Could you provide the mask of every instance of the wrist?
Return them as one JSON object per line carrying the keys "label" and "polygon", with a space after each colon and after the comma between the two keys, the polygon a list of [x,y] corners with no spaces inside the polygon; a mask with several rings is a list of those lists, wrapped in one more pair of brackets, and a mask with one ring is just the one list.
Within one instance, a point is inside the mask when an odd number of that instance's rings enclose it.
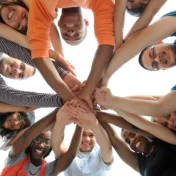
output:
{"label": "wrist", "polygon": [[90,128],[93,132],[97,130],[98,127],[99,129],[99,125],[100,125],[97,119],[96,119],[93,124],[91,124]]}
{"label": "wrist", "polygon": [[116,105],[118,101],[117,100],[118,97],[114,96],[112,96],[112,101],[110,102],[110,106],[112,110],[116,110],[116,108],[115,103]]}

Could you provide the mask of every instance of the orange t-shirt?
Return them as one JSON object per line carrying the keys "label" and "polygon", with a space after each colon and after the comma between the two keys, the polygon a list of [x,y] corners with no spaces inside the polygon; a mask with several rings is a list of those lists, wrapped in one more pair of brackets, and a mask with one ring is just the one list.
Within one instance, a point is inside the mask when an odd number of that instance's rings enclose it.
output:
{"label": "orange t-shirt", "polygon": [[114,46],[115,42],[114,37],[114,27],[113,23],[114,11],[114,5],[112,1],[113,0],[32,0],[31,4],[30,5],[30,9],[28,23],[28,35],[31,49],[32,53],[32,58],[46,57],[50,57],[48,52],[50,47],[50,41],[49,37],[50,27],[55,17],[56,19],[56,10],[57,8],[80,7],[91,9],[94,15],[94,27],[95,35],[97,39],[99,45],[105,44],[112,45]]}

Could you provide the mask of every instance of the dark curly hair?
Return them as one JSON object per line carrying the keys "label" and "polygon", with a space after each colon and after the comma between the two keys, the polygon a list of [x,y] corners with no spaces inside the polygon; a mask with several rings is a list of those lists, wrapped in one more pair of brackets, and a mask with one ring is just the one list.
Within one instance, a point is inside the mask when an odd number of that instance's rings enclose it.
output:
{"label": "dark curly hair", "polygon": [[126,8],[128,13],[133,16],[137,17],[141,16],[141,15],[145,9],[147,5],[148,4],[141,4],[140,7],[132,9],[127,8],[129,7]]}
{"label": "dark curly hair", "polygon": [[[5,137],[8,139],[9,139],[15,136],[18,132],[22,130],[22,129],[14,131],[7,129],[4,128],[3,125],[8,117],[14,114],[15,113],[17,112],[9,112],[7,113],[1,113],[0,116],[0,136]],[[35,120],[35,116],[34,112],[27,112],[29,113],[22,112],[18,112],[25,121],[26,122],[24,127],[23,129],[28,127],[32,125],[33,124]]]}
{"label": "dark curly hair", "polygon": [[[0,5],[4,7],[5,6],[14,5],[18,5],[28,10],[29,12],[29,9],[28,8],[22,0],[17,0],[13,2],[12,1],[10,2],[5,1],[1,2],[0,1]],[[0,22],[4,23],[5,24],[6,24],[2,18],[0,13]],[[22,33],[26,35],[27,31],[23,32]]]}

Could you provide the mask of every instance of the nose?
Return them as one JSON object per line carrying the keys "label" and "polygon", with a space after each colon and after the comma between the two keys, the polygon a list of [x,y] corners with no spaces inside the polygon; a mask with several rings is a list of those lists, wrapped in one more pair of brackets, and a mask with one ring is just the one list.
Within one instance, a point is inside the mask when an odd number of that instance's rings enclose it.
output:
{"label": "nose", "polygon": [[37,145],[41,147],[39,148],[44,148],[45,146],[43,141],[42,141]]}
{"label": "nose", "polygon": [[90,137],[88,136],[87,136],[83,138],[84,143],[85,142],[89,142],[90,141]]}
{"label": "nose", "polygon": [[68,29],[67,32],[70,36],[74,36],[75,34],[75,33],[74,29]]}
{"label": "nose", "polygon": [[15,127],[19,125],[18,124],[21,122],[14,120],[16,121],[12,121],[12,125]]}
{"label": "nose", "polygon": [[15,77],[19,77],[19,75],[20,75],[22,71],[21,70],[17,68],[13,68],[12,71],[12,75]]}

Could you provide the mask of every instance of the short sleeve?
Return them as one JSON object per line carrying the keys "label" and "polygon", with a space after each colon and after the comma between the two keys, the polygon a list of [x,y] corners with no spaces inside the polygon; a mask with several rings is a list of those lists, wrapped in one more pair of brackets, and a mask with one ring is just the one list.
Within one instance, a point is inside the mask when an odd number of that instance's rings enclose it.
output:
{"label": "short sleeve", "polygon": [[53,174],[54,166],[56,161],[50,161],[52,162],[48,162],[46,166],[46,176],[52,176]]}
{"label": "short sleeve", "polygon": [[[49,57],[50,40],[49,36],[50,28],[51,25],[53,20],[54,20],[54,16],[53,11],[56,9],[55,4],[56,0],[52,0],[52,3],[48,3],[50,2],[49,0],[46,7],[46,5],[44,0],[32,0],[31,5],[30,3],[30,8],[28,24],[28,34],[30,46],[32,54],[32,58]],[[49,12],[52,11],[52,14]]]}
{"label": "short sleeve", "polygon": [[21,154],[17,156],[12,158],[8,157],[5,161],[5,167],[8,167],[13,165],[19,162],[25,158],[26,157],[26,153],[24,152],[21,153]]}
{"label": "short sleeve", "polygon": [[176,90],[176,85],[172,87],[171,90],[172,91]]}
{"label": "short sleeve", "polygon": [[114,5],[112,1],[113,0],[96,0],[91,4],[89,8],[91,9],[94,15],[94,29],[95,35],[97,39],[97,41],[99,45],[106,44],[114,46],[115,45],[114,28]]}

